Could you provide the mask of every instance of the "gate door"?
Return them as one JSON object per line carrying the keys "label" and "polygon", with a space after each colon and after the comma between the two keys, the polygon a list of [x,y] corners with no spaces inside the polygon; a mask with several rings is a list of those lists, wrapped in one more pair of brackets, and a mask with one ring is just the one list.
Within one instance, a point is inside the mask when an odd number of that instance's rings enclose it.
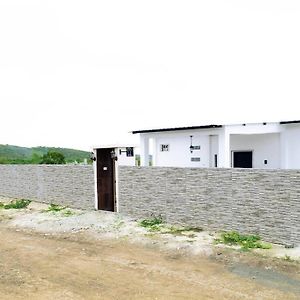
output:
{"label": "gate door", "polygon": [[97,149],[97,181],[98,203],[98,210],[114,211],[115,207],[115,170],[114,149],[112,148],[108,148],[106,149]]}

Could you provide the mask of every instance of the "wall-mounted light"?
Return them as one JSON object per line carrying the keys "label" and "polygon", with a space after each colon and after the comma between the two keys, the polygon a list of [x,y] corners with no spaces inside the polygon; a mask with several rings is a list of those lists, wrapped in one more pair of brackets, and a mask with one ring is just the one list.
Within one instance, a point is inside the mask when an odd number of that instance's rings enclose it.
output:
{"label": "wall-mounted light", "polygon": [[90,160],[95,161],[96,161],[96,157],[93,151],[92,153],[91,151],[90,156]]}
{"label": "wall-mounted light", "polygon": [[191,134],[190,139],[190,145],[189,149],[190,147],[190,152],[193,153],[193,145],[192,144],[193,140],[193,136]]}
{"label": "wall-mounted light", "polygon": [[111,158],[116,161],[118,160],[118,158],[114,150],[113,150],[109,153],[111,154]]}
{"label": "wall-mounted light", "polygon": [[200,148],[200,145],[193,145],[193,137],[191,134],[190,139],[191,139],[190,146],[189,148],[191,153],[193,153],[194,150],[200,150],[201,146]]}

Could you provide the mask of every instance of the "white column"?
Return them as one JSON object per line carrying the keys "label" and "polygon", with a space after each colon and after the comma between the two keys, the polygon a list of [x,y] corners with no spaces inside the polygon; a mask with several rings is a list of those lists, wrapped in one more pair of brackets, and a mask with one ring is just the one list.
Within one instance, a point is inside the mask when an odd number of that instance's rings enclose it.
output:
{"label": "white column", "polygon": [[288,144],[285,130],[283,129],[280,133],[280,168],[282,169],[286,169],[289,167],[288,164]]}
{"label": "white column", "polygon": [[157,145],[156,138],[152,138],[152,166],[156,166],[157,164]]}
{"label": "white column", "polygon": [[141,134],[140,137],[140,150],[141,166],[149,166],[149,137],[146,135]]}
{"label": "white column", "polygon": [[224,128],[222,133],[219,134],[219,164],[218,162],[219,167],[224,168],[230,168],[231,166],[231,160],[230,141],[230,135],[226,130],[226,128]]}

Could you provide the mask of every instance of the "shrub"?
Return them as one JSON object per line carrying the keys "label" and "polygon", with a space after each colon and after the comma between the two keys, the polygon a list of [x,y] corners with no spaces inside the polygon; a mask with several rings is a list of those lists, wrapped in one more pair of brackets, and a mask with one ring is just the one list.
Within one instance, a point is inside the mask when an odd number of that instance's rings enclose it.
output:
{"label": "shrub", "polygon": [[41,160],[41,164],[66,164],[65,157],[62,153],[55,151],[48,150],[47,154],[43,155],[43,156]]}

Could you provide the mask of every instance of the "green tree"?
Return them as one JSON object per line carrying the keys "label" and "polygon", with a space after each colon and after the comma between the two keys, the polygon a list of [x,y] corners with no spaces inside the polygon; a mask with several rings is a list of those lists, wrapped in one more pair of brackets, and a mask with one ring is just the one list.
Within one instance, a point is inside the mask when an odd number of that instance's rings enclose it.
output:
{"label": "green tree", "polygon": [[41,161],[41,164],[66,164],[65,157],[62,153],[56,151],[52,151],[50,150],[46,153],[48,154],[44,154]]}
{"label": "green tree", "polygon": [[33,164],[40,164],[42,159],[42,155],[41,157],[38,153],[33,153],[31,157],[30,163]]}

